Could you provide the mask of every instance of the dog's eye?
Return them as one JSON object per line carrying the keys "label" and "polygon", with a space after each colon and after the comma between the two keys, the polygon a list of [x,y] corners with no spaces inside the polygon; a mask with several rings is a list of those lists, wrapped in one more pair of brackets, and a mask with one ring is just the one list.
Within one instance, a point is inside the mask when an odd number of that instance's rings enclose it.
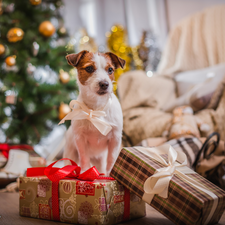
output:
{"label": "dog's eye", "polygon": [[86,72],[91,73],[95,72],[94,71],[94,67],[93,66],[89,66],[85,68]]}
{"label": "dog's eye", "polygon": [[113,69],[114,68],[110,67],[108,69],[108,74],[112,74],[113,73]]}

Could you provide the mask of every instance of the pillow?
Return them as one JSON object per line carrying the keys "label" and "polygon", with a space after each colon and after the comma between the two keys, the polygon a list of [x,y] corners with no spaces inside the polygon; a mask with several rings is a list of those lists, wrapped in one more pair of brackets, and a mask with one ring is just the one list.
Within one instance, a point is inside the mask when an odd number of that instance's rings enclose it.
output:
{"label": "pillow", "polygon": [[[164,107],[164,111],[170,112],[176,107],[184,105],[188,105],[192,107],[194,111],[198,111],[207,107],[209,104],[214,93],[217,88],[222,80],[224,79],[225,73],[225,64],[220,64],[220,65],[212,67],[202,70],[186,72],[179,75],[179,80],[177,86],[179,94],[183,94],[177,98],[173,101],[172,102],[168,102]],[[199,73],[200,78],[194,78],[193,74],[198,75]],[[181,75],[185,78],[181,81]],[[196,83],[200,81],[202,79],[201,83]],[[190,75],[190,78],[185,75]],[[202,71],[205,73],[200,73],[200,71]],[[189,79],[192,78],[193,82]],[[185,85],[185,81],[186,79],[186,83]]]}
{"label": "pillow", "polygon": [[199,84],[197,89],[191,94],[190,99],[190,106],[195,110],[193,111],[198,111],[206,107],[209,103],[214,93],[218,88],[218,87],[225,76],[225,70],[224,72],[213,77],[209,78],[206,80],[201,84]]}
{"label": "pillow", "polygon": [[225,64],[218,64],[218,65],[202,69],[192,71],[188,71],[177,74],[174,79],[175,79],[177,86],[178,97],[183,95],[189,91],[195,86],[198,84],[202,83],[208,79],[209,78],[215,77],[218,76],[220,77],[224,75],[225,73]]}
{"label": "pillow", "polygon": [[149,107],[153,108],[162,109],[166,102],[173,100],[176,98],[175,88],[175,84],[173,80],[169,78],[165,78],[161,76],[147,77],[146,72],[139,70],[131,71],[127,72],[120,76],[118,83],[118,94],[123,111],[131,108],[140,107]]}
{"label": "pillow", "polygon": [[216,109],[220,101],[220,100],[225,88],[225,77],[224,75],[222,82],[221,81],[217,88],[215,92],[213,94],[208,105],[207,104],[207,109]]}
{"label": "pillow", "polygon": [[190,101],[190,105],[194,111],[198,111],[205,108],[209,103],[213,95],[213,91],[212,93],[206,94],[204,97],[204,94],[201,98],[200,96],[199,98],[194,95],[191,96]]}

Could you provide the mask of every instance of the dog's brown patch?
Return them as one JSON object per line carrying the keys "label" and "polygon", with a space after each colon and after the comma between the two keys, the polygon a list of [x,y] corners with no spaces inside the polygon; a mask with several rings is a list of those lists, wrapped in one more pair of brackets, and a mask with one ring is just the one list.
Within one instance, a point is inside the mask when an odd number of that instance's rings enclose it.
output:
{"label": "dog's brown patch", "polygon": [[99,53],[99,55],[103,56],[106,60],[107,66],[106,64],[105,71],[108,73],[108,70],[110,67],[114,69],[113,70],[112,74],[108,74],[110,79],[112,82],[114,79],[114,73],[115,69],[116,69],[114,64],[113,64],[112,60],[109,55],[103,53]]}
{"label": "dog's brown patch", "polygon": [[82,51],[77,54],[70,54],[66,56],[66,57],[68,64],[73,66],[76,67],[79,62],[86,53],[88,53],[88,51],[86,50],[84,50]]}
{"label": "dog's brown patch", "polygon": [[124,68],[126,61],[123,59],[119,57],[115,54],[111,52],[107,52],[103,55],[105,55],[109,56],[112,62],[112,63],[115,67],[116,68],[114,69],[121,68],[119,67]]}
{"label": "dog's brown patch", "polygon": [[85,54],[84,54],[82,58],[79,62],[77,66],[76,65],[78,72],[78,76],[79,80],[82,85],[85,85],[85,83],[89,77],[91,77],[93,73],[89,73],[84,69],[89,66],[93,66],[95,72],[96,68],[97,69],[95,64],[93,60],[94,54],[90,52]]}

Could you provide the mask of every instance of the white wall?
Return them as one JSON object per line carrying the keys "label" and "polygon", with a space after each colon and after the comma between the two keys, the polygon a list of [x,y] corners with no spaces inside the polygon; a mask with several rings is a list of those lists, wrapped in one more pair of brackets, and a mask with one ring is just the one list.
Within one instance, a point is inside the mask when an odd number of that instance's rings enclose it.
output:
{"label": "white wall", "polygon": [[64,6],[62,10],[61,9],[64,20],[65,25],[68,30],[69,34],[71,35],[75,33],[79,28],[83,27],[83,25],[81,19],[79,15],[80,11],[79,13],[80,7],[79,9],[80,3],[80,2],[76,0],[64,0]]}
{"label": "white wall", "polygon": [[125,16],[123,4],[123,1],[119,0],[112,0],[114,1],[108,0],[64,0],[63,14],[65,25],[68,30],[70,35],[74,35],[80,28],[85,27],[87,30],[89,35],[95,38],[98,44],[103,44],[105,41],[105,33],[110,30],[111,26],[117,23],[121,24],[125,27]]}
{"label": "white wall", "polygon": [[174,27],[179,21],[188,16],[204,9],[205,8],[212,6],[212,5],[225,4],[225,0],[167,0],[169,23],[168,22],[169,26],[170,29]]}
{"label": "white wall", "polygon": [[[139,45],[143,30],[147,30],[152,29],[158,38],[159,45],[163,50],[166,40],[168,30],[173,28],[176,24],[178,22],[184,18],[207,7],[218,4],[225,4],[225,0],[64,0],[65,7],[62,9],[65,22],[65,26],[68,28],[70,35],[74,35],[78,30],[80,28],[85,27],[87,30],[90,36],[94,37],[98,45],[105,45],[106,38],[105,37],[105,33],[115,24],[120,24],[128,28],[129,38],[129,42],[131,46]],[[167,7],[168,21],[167,21],[166,9]]]}
{"label": "white wall", "polygon": [[[74,35],[74,33],[78,31],[79,28],[84,27],[86,28],[90,36],[94,37],[98,45],[105,44],[106,39],[105,37],[105,33],[110,30],[111,27],[116,24],[120,24],[128,29],[129,37],[129,44],[133,46],[138,45],[140,42],[143,30],[156,29],[155,32],[160,38],[160,43],[163,43],[166,37],[167,33],[167,29],[164,22],[165,20],[165,15],[164,0],[64,0],[64,7],[62,11],[64,17],[65,25],[68,30],[70,35]],[[152,13],[149,13],[149,9],[150,10],[155,13],[154,16],[155,20],[152,23]]]}

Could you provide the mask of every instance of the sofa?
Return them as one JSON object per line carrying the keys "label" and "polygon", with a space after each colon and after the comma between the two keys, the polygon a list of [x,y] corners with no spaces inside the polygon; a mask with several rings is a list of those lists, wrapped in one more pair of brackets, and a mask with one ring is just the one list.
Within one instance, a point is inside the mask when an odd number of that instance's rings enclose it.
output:
{"label": "sofa", "polygon": [[[147,138],[152,138],[161,137],[167,126],[172,121],[172,110],[177,106],[182,105],[191,105],[195,112],[195,116],[199,118],[205,123],[209,125],[209,130],[206,132],[201,132],[201,136],[204,137],[215,131],[219,132],[222,140],[225,140],[225,80],[223,71],[225,60],[225,34],[224,30],[225,24],[225,5],[219,5],[204,10],[186,18],[177,25],[170,33],[161,59],[158,68],[153,77],[147,77],[145,72],[140,70],[127,72],[120,76],[118,83],[118,96],[120,100],[123,112],[124,125],[124,129],[123,139],[124,145],[135,145]],[[187,77],[196,82],[191,85],[184,81]],[[211,78],[210,72],[213,68],[216,71]],[[183,81],[177,78],[184,77]],[[187,90],[182,92],[188,85]]]}

